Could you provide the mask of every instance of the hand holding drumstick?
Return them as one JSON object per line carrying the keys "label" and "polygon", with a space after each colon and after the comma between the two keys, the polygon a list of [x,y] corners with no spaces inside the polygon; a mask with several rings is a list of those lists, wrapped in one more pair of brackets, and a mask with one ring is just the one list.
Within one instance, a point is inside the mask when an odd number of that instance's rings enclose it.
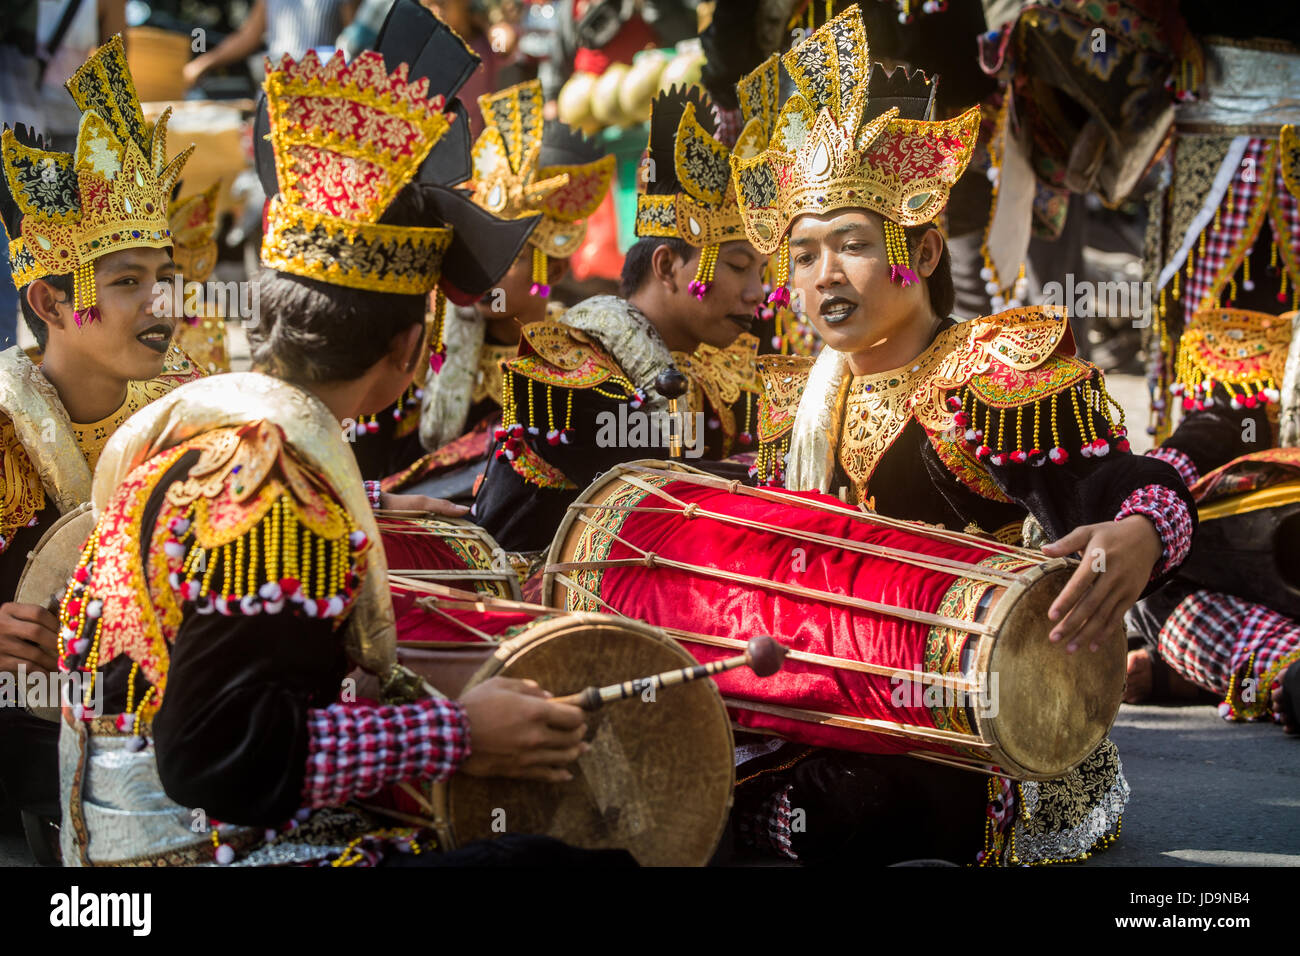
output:
{"label": "hand holding drumstick", "polygon": [[534,681],[496,677],[468,691],[461,699],[471,725],[471,755],[461,769],[475,776],[499,776],[562,782],[574,779],[566,767],[590,748],[582,739],[587,730],[584,714],[611,702],[637,696],[648,686],[666,687],[713,675],[748,664],[758,676],[769,676],[780,669],[787,649],[766,635],[751,639],[743,655],[601,687],[593,687],[556,699]]}

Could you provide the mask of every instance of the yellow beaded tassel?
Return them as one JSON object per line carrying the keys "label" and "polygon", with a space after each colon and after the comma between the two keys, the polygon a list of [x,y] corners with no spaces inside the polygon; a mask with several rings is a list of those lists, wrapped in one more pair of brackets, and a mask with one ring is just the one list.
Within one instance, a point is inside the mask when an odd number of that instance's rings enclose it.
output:
{"label": "yellow beaded tassel", "polygon": [[547,255],[540,247],[532,246],[532,284],[530,288],[530,295],[548,298],[552,289],[548,283],[549,275],[549,264]]}
{"label": "yellow beaded tassel", "polygon": [[714,278],[719,246],[715,244],[708,244],[701,248],[697,269],[695,277],[688,285],[688,289],[699,300],[703,300],[709,289]]}
{"label": "yellow beaded tassel", "polygon": [[433,294],[431,314],[429,321],[430,356],[429,361],[432,374],[437,375],[442,369],[446,355],[446,349],[443,339],[443,331],[447,302],[445,294],[440,286],[435,289]]}
{"label": "yellow beaded tassel", "polygon": [[74,321],[79,329],[84,324],[93,321],[99,317],[99,311],[97,307],[97,294],[93,262],[85,262],[78,265],[73,271],[74,285]]}
{"label": "yellow beaded tassel", "polygon": [[910,253],[903,227],[889,219],[883,219],[883,228],[890,270],[890,283],[900,283],[903,288],[919,281],[917,274],[910,268]]}

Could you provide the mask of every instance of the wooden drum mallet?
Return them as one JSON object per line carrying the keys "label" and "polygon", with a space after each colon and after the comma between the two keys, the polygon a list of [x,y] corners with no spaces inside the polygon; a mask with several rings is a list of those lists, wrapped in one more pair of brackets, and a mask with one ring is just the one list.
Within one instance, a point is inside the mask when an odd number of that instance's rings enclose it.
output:
{"label": "wooden drum mallet", "polygon": [[602,687],[589,686],[582,691],[555,699],[555,702],[577,706],[587,711],[595,711],[607,703],[639,696],[648,688],[659,689],[711,676],[746,665],[759,677],[768,677],[781,669],[787,648],[769,636],[761,635],[749,639],[744,654],[704,664],[668,671],[642,678]]}

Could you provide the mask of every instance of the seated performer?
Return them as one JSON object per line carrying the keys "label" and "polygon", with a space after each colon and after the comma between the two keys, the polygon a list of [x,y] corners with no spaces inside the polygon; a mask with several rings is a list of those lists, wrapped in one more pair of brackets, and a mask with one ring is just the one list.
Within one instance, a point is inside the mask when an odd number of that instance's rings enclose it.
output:
{"label": "seated performer", "polygon": [[[507,551],[536,551],[547,547],[567,507],[596,474],[618,462],[665,455],[669,399],[655,390],[659,375],[675,367],[686,375],[691,415],[684,430],[687,458],[722,459],[752,428],[742,415],[759,387],[753,370],[758,341],[748,334],[762,299],[761,273],[766,261],[746,240],[729,179],[729,150],[714,138],[709,105],[698,89],[676,89],[658,96],[653,104],[644,193],[638,197],[637,242],[627,251],[620,297],[596,296],[570,309],[557,321],[542,321],[525,327],[517,358],[503,364],[503,420],[497,447],[471,514]],[[721,425],[713,435],[692,426],[705,411],[706,401]]]}
{"label": "seated performer", "polygon": [[[155,311],[155,284],[169,282],[174,271],[166,211],[168,194],[192,148],[165,163],[166,114],[153,129],[145,123],[127,71],[120,38],[115,38],[66,82],[83,114],[74,155],[46,150],[40,137],[25,128],[5,129],[0,140],[4,170],[0,208],[23,316],[44,358],[37,367],[17,345],[0,354],[0,645],[0,670],[21,678],[22,672],[55,671],[58,622],[47,607],[13,601],[29,552],[59,516],[90,500],[92,473],[105,442],[129,416],[149,402],[199,374],[184,353],[170,345],[176,320]],[[29,716],[22,708],[1,707],[0,720],[0,798],[57,818],[56,725]],[[109,75],[121,78],[116,102],[100,95]]]}
{"label": "seated performer", "polygon": [[[733,163],[746,230],[759,252],[776,253],[826,346],[816,360],[772,356],[759,361],[768,397],[759,422],[761,478],[791,489],[825,491],[889,516],[1018,540],[1028,514],[1054,542],[1042,548],[1051,557],[1080,552],[1086,557],[1051,608],[1051,637],[1064,652],[1095,649],[1112,635],[1149,580],[1160,580],[1186,556],[1193,524],[1186,487],[1169,467],[1129,453],[1122,423],[1115,423],[1100,372],[1074,357],[1065,316],[1056,310],[1019,309],[958,324],[947,316],[954,300],[943,237],[933,223],[975,145],[978,111],[939,123],[924,120],[934,87],[922,75],[871,67],[859,12],[851,7],[782,58],[794,86],[763,154]],[[1128,791],[1113,746],[1107,741],[1066,779],[1044,783],[992,781],[961,770],[916,765],[907,759],[816,751],[793,766],[783,750],[747,772],[737,799],[742,818],[770,820],[783,853],[809,862],[904,853],[970,861],[979,849],[985,796],[991,805],[983,862],[1030,862],[1080,858],[1115,836]],[[806,831],[790,833],[790,807],[806,809]],[[879,826],[906,837],[880,838]]]}
{"label": "seated performer", "polygon": [[[102,714],[82,703],[64,708],[61,744],[69,771],[62,780],[64,863],[369,863],[396,847],[427,863],[430,839],[424,830],[377,830],[366,814],[343,806],[388,784],[442,780],[457,772],[561,781],[584,748],[582,711],[545,700],[544,691],[526,681],[488,681],[455,701],[428,697],[395,662],[392,606],[378,530],[341,422],[389,404],[406,388],[424,347],[424,301],[447,261],[480,255],[479,244],[521,246],[532,222],[499,222],[477,235],[432,224],[459,208],[423,165],[456,107],[404,65],[387,66],[382,50],[321,64],[312,52],[266,71],[267,119],[276,183],[267,215],[260,300],[265,313],[250,337],[258,372],[211,377],[177,390],[136,418],[109,443],[96,474],[97,522],[61,608],[60,664],[98,675]],[[461,42],[431,14],[420,12],[426,35],[412,38],[409,15],[398,37],[413,62],[437,65]],[[344,677],[355,664],[379,678],[385,706],[349,702]],[[569,859],[579,857],[551,841],[534,840],[525,847]],[[342,194],[334,178],[345,165],[357,176]]]}
{"label": "seated performer", "polygon": [[479,105],[488,125],[473,147],[474,203],[500,217],[541,216],[527,246],[497,283],[474,306],[450,309],[441,330],[446,354],[439,372],[430,375],[425,385],[419,420],[420,442],[432,451],[398,474],[387,478],[384,488],[395,491],[435,479],[437,495],[471,498],[494,444],[492,434],[501,418],[501,361],[515,357],[522,327],[563,314],[564,306],[550,297],[552,286],[566,275],[569,259],[586,239],[586,219],[600,204],[610,188],[615,160],[595,142],[553,119],[543,123],[540,83],[531,81],[480,98]]}
{"label": "seated performer", "polygon": [[[1127,701],[1196,702],[1208,693],[1219,699],[1220,714],[1231,721],[1271,717],[1292,734],[1300,733],[1300,578],[1294,557],[1300,516],[1296,480],[1300,473],[1300,448],[1277,448],[1277,410],[1292,331],[1293,312],[1281,315],[1225,308],[1196,311],[1182,331],[1168,399],[1181,400],[1184,415],[1176,431],[1149,455],[1172,464],[1197,495],[1203,528],[1179,574],[1133,609],[1129,624],[1146,646],[1129,652]],[[1231,495],[1239,496],[1221,506],[1214,503]]]}

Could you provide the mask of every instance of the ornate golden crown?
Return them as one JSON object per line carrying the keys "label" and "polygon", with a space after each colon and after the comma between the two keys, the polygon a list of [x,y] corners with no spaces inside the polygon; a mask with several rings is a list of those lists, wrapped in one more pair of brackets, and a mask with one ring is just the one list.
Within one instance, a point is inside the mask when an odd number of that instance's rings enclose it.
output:
{"label": "ornate golden crown", "polygon": [[565,259],[575,253],[586,233],[585,219],[594,212],[610,189],[615,162],[613,155],[603,155],[601,147],[560,123],[542,120],[543,93],[540,81],[533,80],[478,98],[487,126],[473,147],[474,202],[504,219],[539,214],[543,217],[528,241],[547,255]]}
{"label": "ornate golden crown", "polygon": [[540,81],[533,80],[478,98],[479,106],[487,124],[472,150],[475,203],[495,215],[510,219],[541,214],[541,218],[528,240],[533,248],[533,294],[549,295],[547,257],[568,258],[576,252],[586,235],[586,218],[596,210],[610,189],[614,167],[614,155],[603,155],[601,147],[561,123],[542,119],[543,96]]}
{"label": "ornate golden crown", "polygon": [[175,200],[169,205],[168,219],[173,239],[173,257],[179,274],[187,280],[203,282],[210,276],[217,262],[217,244],[215,235],[218,207],[218,198],[221,184],[219,180],[202,192]]}
{"label": "ornate golden crown", "polygon": [[0,133],[6,195],[0,197],[14,283],[19,288],[42,277],[72,273],[74,277],[74,309],[78,324],[95,316],[94,260],[108,253],[135,247],[164,248],[173,245],[167,217],[168,196],[194,146],[165,163],[167,109],[154,126],[145,121],[126,61],[121,35],[114,35],[65,84],[83,113],[74,154],[45,150],[42,139],[21,128]]}
{"label": "ornate golden crown", "polygon": [[401,63],[389,74],[382,54],[369,50],[348,64],[340,51],[323,65],[311,50],[297,63],[286,55],[278,68],[269,67],[264,85],[279,194],[271,200],[261,257],[264,265],[277,270],[351,288],[406,294],[427,294],[439,281],[443,254],[451,240],[451,229],[387,225],[377,222],[401,189],[414,177],[428,153],[449,128],[443,96],[428,97],[428,78],[408,82],[408,65]]}
{"label": "ornate golden crown", "polygon": [[642,193],[639,197],[635,233],[642,237],[678,237],[698,248],[746,238],[729,171],[730,149],[715,138],[711,104],[700,87],[677,87],[658,95],[652,104],[649,140]]}
{"label": "ornate golden crown", "polygon": [[652,104],[649,139],[637,203],[635,234],[640,237],[675,237],[701,249],[696,275],[690,284],[690,291],[702,300],[711,285],[720,243],[745,239],[745,232],[730,175],[731,150],[715,137],[711,103],[700,87],[675,87],[658,95]]}
{"label": "ornate golden crown", "polygon": [[[827,23],[781,59],[797,89],[783,105],[767,148],[754,157],[733,156],[735,184],[747,234],[755,247],[766,254],[776,251],[793,220],[804,214],[820,215],[841,208],[867,208],[904,227],[929,222],[944,209],[952,186],[968,165],[978,132],[979,112],[975,107],[955,119],[935,122],[901,117],[897,105],[873,116],[868,109],[868,95],[873,76],[890,83],[895,79],[869,71],[869,50],[860,11],[855,5]],[[904,73],[899,82],[907,85],[922,75]]]}

